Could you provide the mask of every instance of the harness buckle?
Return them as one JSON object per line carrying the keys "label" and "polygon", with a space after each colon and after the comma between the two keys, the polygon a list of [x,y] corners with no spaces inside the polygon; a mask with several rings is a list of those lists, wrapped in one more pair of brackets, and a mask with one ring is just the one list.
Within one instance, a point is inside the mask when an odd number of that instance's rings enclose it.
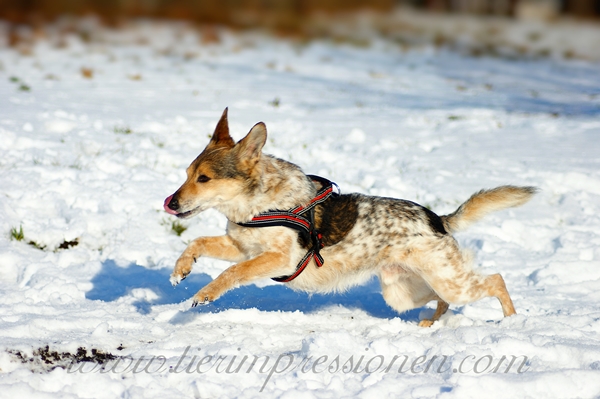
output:
{"label": "harness buckle", "polygon": [[335,192],[332,191],[332,195],[336,195],[337,196],[341,195],[341,190],[338,185],[334,182],[330,182],[331,184],[332,189],[335,188]]}

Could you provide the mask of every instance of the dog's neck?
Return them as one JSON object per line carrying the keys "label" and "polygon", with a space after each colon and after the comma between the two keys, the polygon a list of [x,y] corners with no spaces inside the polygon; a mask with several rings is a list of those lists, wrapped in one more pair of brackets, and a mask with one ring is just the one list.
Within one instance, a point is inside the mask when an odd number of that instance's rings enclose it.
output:
{"label": "dog's neck", "polygon": [[307,203],[316,195],[317,190],[315,186],[299,167],[289,162],[267,155],[262,155],[260,160],[254,168],[253,175],[249,180],[247,190],[233,200],[218,206],[217,209],[231,221],[235,223],[247,222],[260,213],[272,210],[288,210]]}

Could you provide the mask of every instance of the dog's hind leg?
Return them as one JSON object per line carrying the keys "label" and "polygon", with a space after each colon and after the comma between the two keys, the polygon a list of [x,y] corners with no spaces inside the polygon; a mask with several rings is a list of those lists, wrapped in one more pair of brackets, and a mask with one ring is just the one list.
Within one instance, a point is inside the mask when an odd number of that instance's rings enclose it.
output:
{"label": "dog's hind leg", "polygon": [[178,284],[189,275],[196,260],[202,256],[205,256],[230,261],[239,261],[244,259],[244,256],[228,235],[212,237],[201,237],[196,239],[189,244],[177,261],[173,273],[171,274],[170,281],[174,286]]}
{"label": "dog's hind leg", "polygon": [[471,270],[469,259],[454,245],[443,245],[429,253],[419,269],[419,273],[428,284],[437,294],[441,298],[448,303],[463,304],[474,302],[485,297],[496,297],[500,302],[505,317],[510,316],[516,313],[503,278],[498,274],[483,276]]}
{"label": "dog's hind leg", "polygon": [[505,317],[510,316],[516,313],[515,309],[501,274],[496,274],[488,276],[481,276],[473,272],[470,273],[460,275],[453,279],[441,279],[438,277],[426,277],[429,283],[436,292],[444,301],[457,304],[465,304],[474,302],[485,297],[496,297],[500,303]]}
{"label": "dog's hind leg", "polygon": [[496,274],[487,276],[485,283],[486,284],[486,288],[490,296],[494,296],[499,299],[502,307],[504,316],[510,316],[516,313],[514,306],[507,289],[504,280],[500,274]]}

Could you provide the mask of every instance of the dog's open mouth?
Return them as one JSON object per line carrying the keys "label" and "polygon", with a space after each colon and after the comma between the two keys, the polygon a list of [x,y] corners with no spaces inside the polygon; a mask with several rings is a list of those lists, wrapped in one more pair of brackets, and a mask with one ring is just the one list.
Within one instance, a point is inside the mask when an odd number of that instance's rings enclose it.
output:
{"label": "dog's open mouth", "polygon": [[187,218],[193,216],[193,214],[195,214],[198,208],[196,208],[194,209],[186,212],[178,213],[173,213],[176,217],[181,218]]}

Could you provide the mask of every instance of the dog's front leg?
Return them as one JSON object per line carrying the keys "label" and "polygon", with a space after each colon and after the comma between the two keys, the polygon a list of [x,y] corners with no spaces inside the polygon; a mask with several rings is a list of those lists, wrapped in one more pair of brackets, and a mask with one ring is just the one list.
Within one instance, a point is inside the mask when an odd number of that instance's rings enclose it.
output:
{"label": "dog's front leg", "polygon": [[193,302],[192,307],[202,304],[206,304],[215,300],[227,291],[240,285],[262,278],[273,277],[277,277],[285,272],[282,268],[289,264],[289,255],[278,252],[266,252],[254,258],[234,265],[228,268],[215,279],[198,292],[193,298]]}
{"label": "dog's front leg", "polygon": [[205,256],[230,261],[239,261],[244,259],[243,254],[235,244],[231,237],[227,235],[222,236],[208,237],[200,237],[191,242],[182,254],[177,261],[173,272],[170,278],[172,285],[176,285],[186,278],[192,270],[193,264],[198,257]]}

